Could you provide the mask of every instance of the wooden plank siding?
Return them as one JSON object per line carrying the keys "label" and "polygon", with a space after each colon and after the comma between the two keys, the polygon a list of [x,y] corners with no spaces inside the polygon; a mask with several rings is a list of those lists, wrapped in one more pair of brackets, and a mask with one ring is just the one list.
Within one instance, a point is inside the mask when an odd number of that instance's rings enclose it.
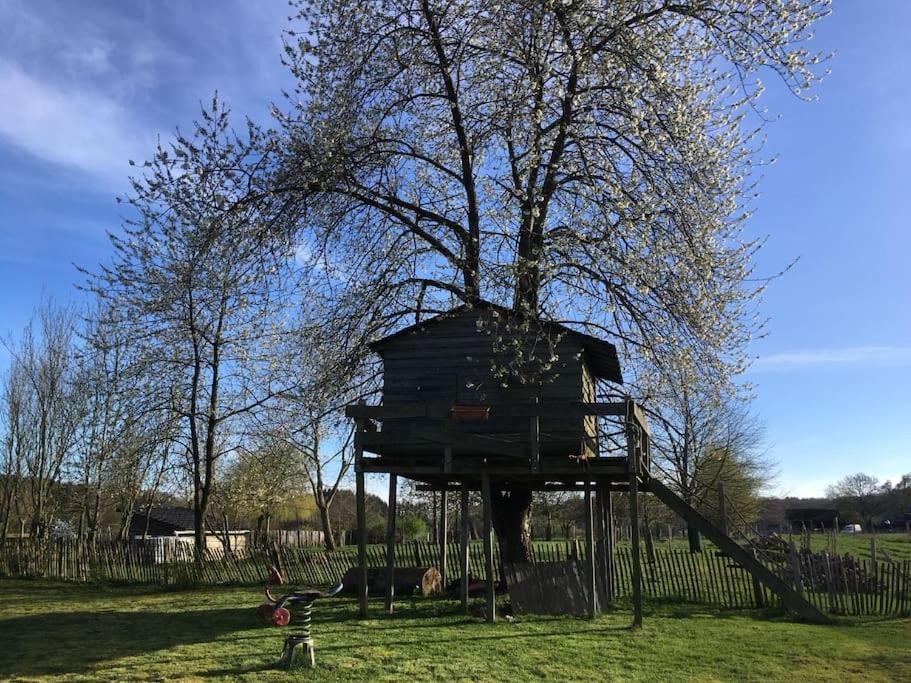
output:
{"label": "wooden plank siding", "polygon": [[[507,387],[494,375],[493,368],[507,365],[512,357],[508,351],[496,348],[495,335],[488,330],[478,330],[478,313],[473,312],[437,322],[431,326],[391,340],[381,350],[383,361],[383,401],[391,403],[412,401],[469,405],[495,405],[502,402],[520,403],[534,401],[559,403],[595,400],[594,378],[585,361],[585,351],[580,341],[568,335],[559,340],[555,348],[557,359],[545,382],[539,387],[512,382]],[[541,458],[580,455],[584,444],[592,456],[596,429],[596,417],[571,418],[542,416],[539,423]],[[528,444],[529,422],[526,418],[500,416],[487,421],[447,424],[450,429],[485,435],[497,435],[524,444]],[[387,419],[382,424],[382,431],[400,438],[400,452],[409,455],[436,454],[439,449],[411,437],[411,427],[441,426],[441,420],[432,418]],[[381,456],[392,452],[395,448],[387,446],[375,449]],[[465,452],[456,442],[453,453],[456,458]],[[534,341],[522,339],[517,343],[531,347]],[[472,455],[484,455],[473,450]]]}

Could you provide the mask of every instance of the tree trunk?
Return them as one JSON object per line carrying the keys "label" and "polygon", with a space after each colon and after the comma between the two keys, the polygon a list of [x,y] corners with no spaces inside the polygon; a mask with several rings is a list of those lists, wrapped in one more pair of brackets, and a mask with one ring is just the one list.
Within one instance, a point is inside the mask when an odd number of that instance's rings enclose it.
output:
{"label": "tree trunk", "polygon": [[336,549],[336,544],[333,536],[333,532],[331,520],[329,513],[329,506],[325,504],[318,506],[320,517],[321,526],[324,534],[324,543],[327,550],[332,551]]}
{"label": "tree trunk", "polygon": [[513,483],[512,489],[505,491],[495,489],[491,491],[492,519],[500,552],[500,580],[505,586],[505,576],[501,566],[505,563],[530,562],[532,558],[531,549],[531,516],[532,494],[531,490],[519,487],[518,483]]}

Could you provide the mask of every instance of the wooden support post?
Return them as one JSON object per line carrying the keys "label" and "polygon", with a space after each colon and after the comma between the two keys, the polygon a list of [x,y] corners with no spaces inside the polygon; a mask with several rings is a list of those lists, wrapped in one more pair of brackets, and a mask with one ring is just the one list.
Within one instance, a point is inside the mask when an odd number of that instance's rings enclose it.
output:
{"label": "wooden support post", "polygon": [[496,618],[495,571],[493,553],[491,485],[489,475],[485,471],[482,475],[483,520],[486,591],[487,622],[493,623]]}
{"label": "wooden support post", "polygon": [[632,593],[634,613],[633,627],[641,627],[642,621],[641,561],[640,554],[640,543],[639,524],[638,475],[634,472],[630,474],[629,483],[630,515],[630,538],[632,546]]}
{"label": "wooden support post", "polygon": [[387,518],[386,553],[387,568],[385,608],[388,613],[393,613],[394,591],[395,556],[397,501],[397,475],[389,473],[388,514]]}
{"label": "wooden support post", "polygon": [[355,422],[354,443],[354,461],[356,477],[356,513],[358,544],[358,580],[359,613],[362,618],[368,617],[368,599],[366,545],[367,537],[365,487],[364,474],[362,465],[363,455],[363,447],[361,441],[361,436],[364,430],[364,421],[359,419]]}
{"label": "wooden support post", "polygon": [[596,491],[595,528],[597,555],[597,569],[598,575],[597,584],[599,592],[599,605],[602,612],[608,599],[608,570],[606,522],[606,506],[607,486],[604,482],[598,481]]}
{"label": "wooden support post", "polygon": [[586,548],[585,559],[585,577],[588,602],[587,606],[589,618],[594,618],[597,612],[597,597],[595,585],[596,569],[594,538],[593,504],[590,478],[585,479],[584,503]]}
{"label": "wooden support post", "polygon": [[358,587],[359,603],[359,613],[362,618],[366,618],[368,614],[368,597],[366,548],[367,535],[364,473],[358,467],[356,471],[356,510],[357,520],[359,583]]}
{"label": "wooden support post", "polygon": [[468,613],[469,565],[469,536],[470,532],[469,511],[469,490],[464,483],[461,491],[460,508],[461,539],[460,550],[460,561],[461,583],[460,588],[461,606],[463,613]]}
{"label": "wooden support post", "polygon": [[440,492],[441,499],[439,539],[440,565],[440,571],[443,590],[445,593],[448,582],[448,493],[445,489]]}
{"label": "wooden support post", "polygon": [[608,489],[606,492],[606,517],[605,521],[607,533],[606,536],[606,551],[607,581],[608,585],[607,590],[606,599],[612,601],[615,596],[614,554],[615,542],[615,524],[613,510],[613,505],[612,492]]}

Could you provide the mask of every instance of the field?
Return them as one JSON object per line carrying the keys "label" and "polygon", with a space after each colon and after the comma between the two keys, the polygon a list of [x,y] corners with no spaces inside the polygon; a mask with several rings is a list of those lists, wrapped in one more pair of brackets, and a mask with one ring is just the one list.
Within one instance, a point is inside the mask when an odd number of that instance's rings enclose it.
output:
{"label": "field", "polygon": [[[847,553],[859,559],[871,560],[871,540],[875,539],[879,560],[890,559],[896,561],[911,560],[911,534],[905,533],[875,534],[846,534],[840,533],[836,535],[834,549],[839,555]],[[810,538],[813,551],[833,550],[831,533],[812,533]],[[656,540],[655,545],[660,548],[688,549],[686,539],[676,538],[672,541]],[[800,546],[800,534],[790,536],[783,534],[785,540],[791,539],[799,549]],[[703,538],[703,548],[713,547],[710,542]],[[628,542],[620,542],[617,547],[628,547]],[[536,542],[536,544],[546,545],[546,542]]]}
{"label": "field", "polygon": [[643,630],[629,630],[630,613],[623,609],[590,621],[572,618],[523,616],[491,625],[482,622],[480,612],[468,617],[456,613],[453,601],[402,598],[395,615],[379,615],[379,602],[373,602],[374,617],[358,621],[354,600],[329,600],[316,606],[317,670],[286,673],[273,668],[281,647],[282,631],[260,624],[252,611],[260,597],[254,588],[212,588],[184,591],[69,585],[35,581],[1,580],[0,589],[0,680],[293,680],[527,680],[531,679],[594,680],[852,680],[881,681],[911,680],[911,619],[844,621],[834,626],[809,626],[774,616],[679,604],[649,605]]}

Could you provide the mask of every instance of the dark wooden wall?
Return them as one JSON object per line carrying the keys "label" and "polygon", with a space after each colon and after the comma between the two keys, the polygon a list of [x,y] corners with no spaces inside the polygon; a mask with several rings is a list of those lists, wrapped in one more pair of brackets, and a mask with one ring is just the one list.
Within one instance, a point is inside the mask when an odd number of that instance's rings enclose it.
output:
{"label": "dark wooden wall", "polygon": [[[557,359],[540,383],[524,384],[512,379],[506,387],[494,374],[492,368],[508,364],[514,358],[510,343],[497,342],[489,327],[479,329],[478,318],[486,313],[473,312],[436,322],[427,327],[388,341],[381,349],[384,362],[384,403],[413,401],[470,405],[475,404],[495,406],[499,403],[531,402],[537,399],[543,402],[564,402],[595,401],[594,379],[586,364],[582,344],[570,335],[559,338],[555,348]],[[550,418],[545,416],[540,419],[541,456],[576,454],[581,453],[583,438],[592,443],[595,427],[595,418]],[[459,425],[459,429],[480,434],[509,434],[521,438],[530,432],[530,418],[493,418],[485,423],[467,423]],[[405,429],[415,424],[433,424],[431,420],[409,419],[384,423],[383,430]],[[548,342],[526,335],[518,339],[521,345],[543,352],[551,348]]]}

